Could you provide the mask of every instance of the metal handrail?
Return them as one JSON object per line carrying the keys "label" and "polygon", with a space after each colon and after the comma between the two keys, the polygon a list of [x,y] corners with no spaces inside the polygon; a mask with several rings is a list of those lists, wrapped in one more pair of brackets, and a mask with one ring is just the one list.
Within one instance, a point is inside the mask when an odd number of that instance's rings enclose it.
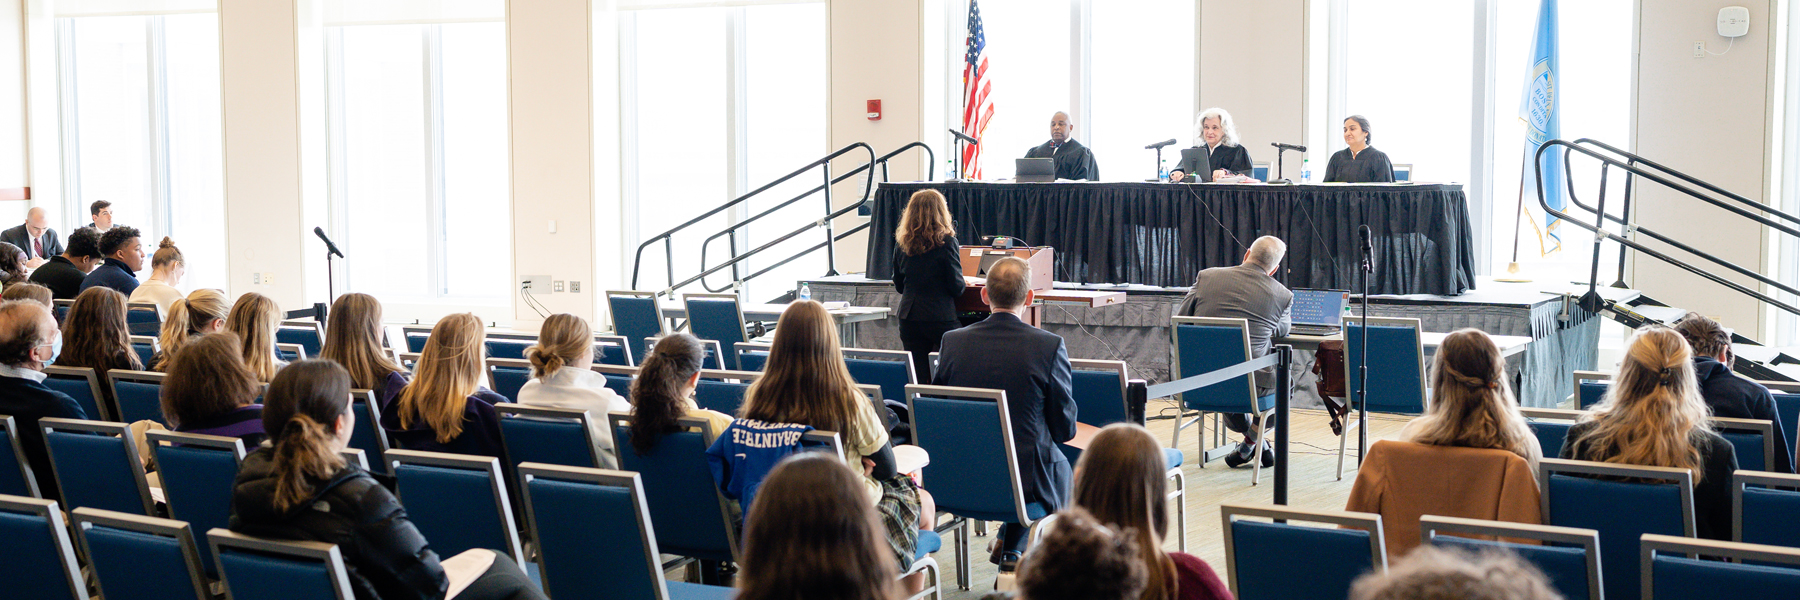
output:
{"label": "metal handrail", "polygon": [[888,163],[890,159],[906,151],[916,147],[924,150],[927,155],[926,163],[928,170],[926,182],[935,178],[935,154],[929,146],[921,141],[914,141],[878,158],[875,162],[881,166],[882,183],[890,181]]}
{"label": "metal handrail", "polygon": [[[1607,179],[1611,168],[1616,167],[1626,172],[1629,194],[1631,177],[1641,177],[1780,231],[1800,237],[1799,230],[1731,205],[1669,179],[1667,175],[1728,197],[1739,202],[1755,202],[1682,173],[1604,144],[1585,139],[1582,143],[1556,139],[1544,143],[1537,150],[1534,160],[1539,205],[1549,214],[1594,233],[1594,250],[1590,273],[1590,288],[1580,301],[1584,308],[1597,311],[1603,302],[1595,289],[1597,285],[1600,243],[1609,240],[1781,309],[1800,316],[1800,307],[1789,304],[1605,229],[1607,220],[1620,224],[1626,234],[1640,233],[1767,285],[1800,295],[1796,288],[1727,261],[1632,222],[1628,213],[1618,218],[1605,212]],[[1544,157],[1551,147],[1565,147],[1564,167],[1570,202],[1596,215],[1591,225],[1566,212],[1549,206],[1543,183]],[[1590,207],[1576,198],[1568,154],[1577,152],[1602,162],[1597,206]],[[1599,146],[1628,159],[1623,161],[1578,144],[1583,143]],[[1759,209],[1799,223],[1800,218],[1764,206]],[[1640,167],[1637,163],[1649,165],[1651,169]]]}

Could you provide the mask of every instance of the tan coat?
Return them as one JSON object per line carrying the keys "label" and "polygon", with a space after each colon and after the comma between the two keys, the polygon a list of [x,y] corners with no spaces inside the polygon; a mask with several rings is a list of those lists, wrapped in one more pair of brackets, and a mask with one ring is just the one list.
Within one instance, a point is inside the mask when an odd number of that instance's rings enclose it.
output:
{"label": "tan coat", "polygon": [[1419,519],[1423,514],[1533,524],[1541,524],[1540,492],[1527,460],[1507,450],[1440,446],[1385,440],[1372,445],[1356,478],[1345,510],[1381,514],[1389,559],[1397,558],[1420,544]]}

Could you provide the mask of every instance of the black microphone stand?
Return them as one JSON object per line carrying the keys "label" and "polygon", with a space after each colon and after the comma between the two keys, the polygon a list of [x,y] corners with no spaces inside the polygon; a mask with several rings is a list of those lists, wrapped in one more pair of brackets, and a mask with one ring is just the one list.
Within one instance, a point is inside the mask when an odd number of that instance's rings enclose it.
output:
{"label": "black microphone stand", "polygon": [[1155,159],[1156,161],[1153,171],[1158,175],[1157,179],[1160,180],[1164,179],[1162,171],[1163,159],[1162,161],[1161,153],[1163,146],[1158,145],[1154,148],[1156,155]]}
{"label": "black microphone stand", "polygon": [[1358,428],[1359,440],[1357,460],[1359,468],[1366,453],[1368,428],[1367,423],[1366,398],[1368,391],[1368,348],[1369,336],[1368,327],[1370,292],[1370,279],[1372,275],[1372,232],[1366,224],[1361,227],[1361,269],[1363,273],[1362,284],[1362,300],[1361,305],[1362,317],[1358,325],[1360,336],[1360,357],[1357,392],[1355,402],[1358,413]]}
{"label": "black microphone stand", "polygon": [[333,264],[334,253],[328,244],[326,258],[327,262],[328,280],[327,278],[328,290],[328,304],[336,299],[334,284],[335,286],[335,280]]}

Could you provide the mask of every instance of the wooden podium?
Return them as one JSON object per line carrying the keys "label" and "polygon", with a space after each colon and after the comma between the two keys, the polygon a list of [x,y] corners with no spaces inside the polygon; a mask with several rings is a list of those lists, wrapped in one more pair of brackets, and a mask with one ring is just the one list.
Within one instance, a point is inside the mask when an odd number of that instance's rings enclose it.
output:
{"label": "wooden podium", "polygon": [[[963,246],[958,250],[963,274],[969,277],[986,277],[986,267],[998,260],[1009,256],[1021,258],[1027,262],[1031,271],[1030,289],[1041,294],[1053,290],[1055,250],[1051,247],[1025,247],[1005,249],[997,249],[985,246]],[[990,307],[981,299],[982,284],[967,286],[955,305],[959,312],[991,312]],[[1021,319],[1035,327],[1041,325],[1040,306],[1027,306]]]}

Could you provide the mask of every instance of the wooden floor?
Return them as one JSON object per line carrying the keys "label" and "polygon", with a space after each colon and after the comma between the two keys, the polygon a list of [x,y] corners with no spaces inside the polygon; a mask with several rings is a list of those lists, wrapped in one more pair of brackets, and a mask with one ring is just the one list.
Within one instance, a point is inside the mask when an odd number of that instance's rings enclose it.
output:
{"label": "wooden floor", "polygon": [[[1221,503],[1272,504],[1273,472],[1265,468],[1261,485],[1251,486],[1251,469],[1229,469],[1220,461],[1209,462],[1203,470],[1199,464],[1194,425],[1183,431],[1182,446],[1187,459],[1183,468],[1187,483],[1188,552],[1208,562],[1222,578],[1228,580],[1218,507]],[[1354,479],[1354,454],[1347,461],[1344,480],[1335,480],[1337,437],[1331,433],[1325,413],[1319,410],[1293,410],[1289,504],[1297,508],[1342,510]],[[945,548],[933,556],[942,568],[946,599],[975,599],[993,588],[997,569],[987,561],[986,549],[995,528],[990,528],[989,535],[974,538],[972,590],[967,592],[956,589],[951,537],[945,535]],[[1370,442],[1396,434],[1408,418],[1370,414]],[[1167,447],[1173,430],[1173,419],[1151,421],[1148,426]],[[1174,538],[1165,545],[1170,551],[1177,548]],[[1154,401],[1148,413],[1155,415],[1159,407]],[[1354,453],[1354,438],[1350,450]]]}

